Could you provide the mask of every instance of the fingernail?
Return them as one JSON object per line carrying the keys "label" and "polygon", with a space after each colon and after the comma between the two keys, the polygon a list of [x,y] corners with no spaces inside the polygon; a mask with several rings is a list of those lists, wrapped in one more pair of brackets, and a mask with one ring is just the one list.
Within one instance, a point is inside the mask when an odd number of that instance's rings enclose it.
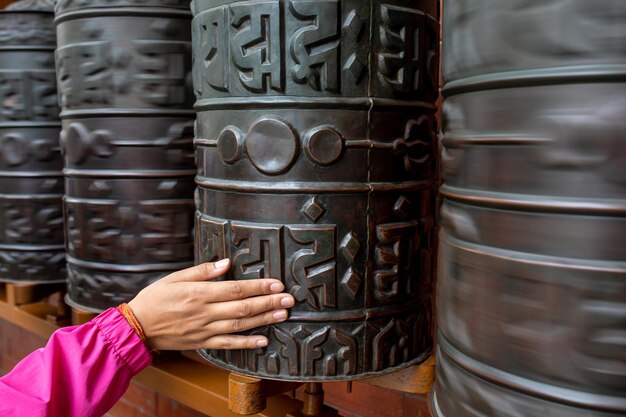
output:
{"label": "fingernail", "polygon": [[229,262],[229,260],[227,259],[222,259],[214,264],[215,268],[217,269],[221,269],[227,266]]}
{"label": "fingernail", "polygon": [[278,311],[274,313],[273,316],[276,320],[283,320],[287,318],[287,313],[284,311]]}
{"label": "fingernail", "polygon": [[272,285],[271,283],[270,290],[273,292],[279,292],[283,291],[284,287],[282,283],[273,283]]}
{"label": "fingernail", "polygon": [[256,341],[256,345],[259,347],[264,347],[268,345],[268,341],[265,339],[260,339]]}
{"label": "fingernail", "polygon": [[293,297],[283,297],[280,302],[283,307],[291,307],[294,305],[294,301]]}

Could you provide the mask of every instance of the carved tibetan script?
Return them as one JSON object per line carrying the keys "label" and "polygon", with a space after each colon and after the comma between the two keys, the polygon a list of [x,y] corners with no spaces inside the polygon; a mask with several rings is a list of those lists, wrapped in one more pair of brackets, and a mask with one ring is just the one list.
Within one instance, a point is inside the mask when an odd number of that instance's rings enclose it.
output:
{"label": "carved tibetan script", "polygon": [[190,67],[186,64],[189,51],[189,46],[182,42],[155,41],[149,40],[137,40],[132,42],[132,55],[123,55],[124,49],[105,41],[89,42],[61,47],[56,51],[57,63],[57,74],[61,103],[64,108],[75,108],[87,105],[112,105],[119,96],[130,95],[133,91],[148,105],[163,107],[178,107],[188,102],[190,98],[187,89],[187,75]]}
{"label": "carved tibetan script", "polygon": [[[194,38],[200,40],[194,43],[196,64],[194,68],[194,84],[199,97],[213,91],[232,92],[240,88],[252,94],[285,93],[296,85],[308,86],[311,91],[341,94],[343,82],[359,84],[362,72],[367,65],[367,54],[362,45],[368,15],[359,16],[360,6],[355,2],[335,0],[293,0],[287,1],[267,0],[238,2],[202,11],[194,19]],[[421,88],[420,81],[424,76],[427,52],[420,49],[425,42],[428,20],[423,11],[381,3],[378,9],[380,29],[375,29],[373,33],[379,40],[381,46],[376,55],[379,77],[373,80],[382,86],[385,93],[411,93]]]}
{"label": "carved tibetan script", "polygon": [[286,284],[298,301],[305,302],[315,310],[337,309],[336,266],[336,227],[331,225],[295,225],[279,226],[225,221],[200,217],[198,226],[202,229],[202,234],[207,236],[201,262],[210,261],[230,256],[233,262],[233,272],[236,279],[253,279],[271,277],[282,277],[285,270]]}

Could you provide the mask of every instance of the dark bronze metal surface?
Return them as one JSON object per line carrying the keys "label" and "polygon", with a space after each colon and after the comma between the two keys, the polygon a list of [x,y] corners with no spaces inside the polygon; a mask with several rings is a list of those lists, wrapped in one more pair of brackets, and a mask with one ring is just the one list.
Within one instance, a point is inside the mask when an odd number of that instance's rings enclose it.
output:
{"label": "dark bronze metal surface", "polygon": [[55,0],[55,14],[60,14],[71,11],[106,7],[107,8],[115,8],[119,10],[119,8],[136,7],[149,7],[181,9],[185,11],[189,11],[190,0]]}
{"label": "dark bronze metal surface", "polygon": [[444,4],[444,96],[443,168],[445,177],[437,303],[439,350],[437,357],[437,380],[432,398],[433,412],[438,417],[518,417],[573,416],[606,417],[626,414],[626,157],[626,2],[614,1],[543,0],[539,1],[447,0]]}
{"label": "dark bronze metal surface", "polygon": [[67,1],[56,2],[58,43],[56,56],[63,124],[61,142],[65,160],[66,192],[65,205],[69,281],[68,296],[71,305],[89,310],[100,310],[131,299],[143,286],[164,275],[193,263],[193,177],[195,173],[193,161],[193,120],[191,78],[190,12],[181,8],[185,1]]}
{"label": "dark bronze metal surface", "polygon": [[234,265],[227,279],[280,278],[297,300],[288,322],[253,331],[269,336],[269,347],[253,351],[201,351],[206,360],[233,370],[271,379],[313,381],[344,380],[385,373],[425,359],[431,351],[431,290],[436,171],[435,106],[438,81],[438,1],[214,1],[200,0],[193,3],[194,86],[197,98],[197,175],[196,258],[198,262],[230,257]]}
{"label": "dark bronze metal surface", "polygon": [[62,162],[58,144],[60,125],[54,70],[54,52],[55,42],[52,3],[44,1],[22,1],[12,4],[0,12],[0,257],[0,281],[37,283],[46,282],[63,282],[65,277],[65,256],[63,244],[63,229],[62,200],[63,191]]}

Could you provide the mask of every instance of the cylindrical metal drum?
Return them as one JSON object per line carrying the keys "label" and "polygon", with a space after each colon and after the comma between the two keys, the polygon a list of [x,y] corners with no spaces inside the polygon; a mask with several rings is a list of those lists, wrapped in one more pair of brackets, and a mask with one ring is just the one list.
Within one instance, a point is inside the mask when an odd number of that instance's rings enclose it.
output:
{"label": "cylindrical metal drum", "polygon": [[234,265],[227,279],[280,278],[297,301],[288,321],[251,332],[269,337],[269,347],[252,351],[201,351],[206,359],[223,367],[266,378],[311,381],[345,380],[388,372],[422,360],[431,351],[431,289],[436,171],[435,106],[438,81],[438,0],[221,1],[195,0],[193,5],[194,85],[197,98],[197,175],[196,261],[207,261],[229,257]]}
{"label": "cylindrical metal drum", "polygon": [[138,0],[100,1],[58,0],[56,4],[58,47],[56,55],[63,124],[61,143],[65,159],[66,194],[65,205],[69,287],[68,300],[72,306],[97,311],[130,299],[144,286],[163,275],[192,264],[193,252],[193,177],[195,173],[193,158],[193,97],[191,86],[190,14],[187,1]]}
{"label": "cylindrical metal drum", "polygon": [[18,1],[0,12],[0,256],[0,281],[37,283],[50,282],[63,282],[65,278],[65,254],[63,242],[63,224],[62,201],[63,190],[62,159],[58,144],[58,136],[61,128],[58,113],[54,60],[55,42],[52,1]]}
{"label": "cylindrical metal drum", "polygon": [[437,285],[438,353],[437,381],[432,398],[432,410],[437,417],[613,417],[626,415],[626,155],[626,2],[609,0],[586,1],[578,0],[503,1],[499,0],[447,0],[444,4],[444,117],[443,156],[444,174],[440,272]]}

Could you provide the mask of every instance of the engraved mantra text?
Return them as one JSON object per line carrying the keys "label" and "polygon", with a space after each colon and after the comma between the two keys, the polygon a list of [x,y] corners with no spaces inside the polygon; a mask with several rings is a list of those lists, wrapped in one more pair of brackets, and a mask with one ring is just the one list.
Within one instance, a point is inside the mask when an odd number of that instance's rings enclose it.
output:
{"label": "engraved mantra text", "polygon": [[[368,22],[353,10],[342,16],[340,0],[319,1],[294,0],[284,3],[273,0],[269,1],[240,2],[203,11],[193,21],[194,36],[199,42],[194,43],[194,83],[197,95],[201,96],[211,90],[229,92],[233,82],[239,82],[244,89],[252,93],[285,92],[286,75],[298,84],[307,85],[313,90],[335,94],[341,93],[341,80],[359,84],[368,65],[368,55],[365,45]],[[421,10],[381,4],[381,29],[376,31],[382,47],[376,57],[380,80],[387,88],[397,92],[411,92],[419,90],[429,52],[420,50],[420,39],[427,36],[429,20]],[[342,72],[350,75],[342,78]]]}
{"label": "engraved mantra text", "polygon": [[[202,261],[214,261],[228,257],[232,259],[235,279],[251,279],[282,276],[285,267],[288,286],[299,301],[305,301],[316,310],[337,309],[337,234],[335,225],[306,225],[264,226],[248,223],[234,223],[226,221],[208,219],[201,215],[198,221],[206,240],[203,244]],[[416,240],[417,222],[408,222],[377,226],[379,242],[376,249],[377,255],[376,264],[379,269],[375,273],[374,294],[378,299],[388,301],[401,296],[404,291],[410,291],[410,283],[406,281],[413,261],[411,256],[419,245]]]}

